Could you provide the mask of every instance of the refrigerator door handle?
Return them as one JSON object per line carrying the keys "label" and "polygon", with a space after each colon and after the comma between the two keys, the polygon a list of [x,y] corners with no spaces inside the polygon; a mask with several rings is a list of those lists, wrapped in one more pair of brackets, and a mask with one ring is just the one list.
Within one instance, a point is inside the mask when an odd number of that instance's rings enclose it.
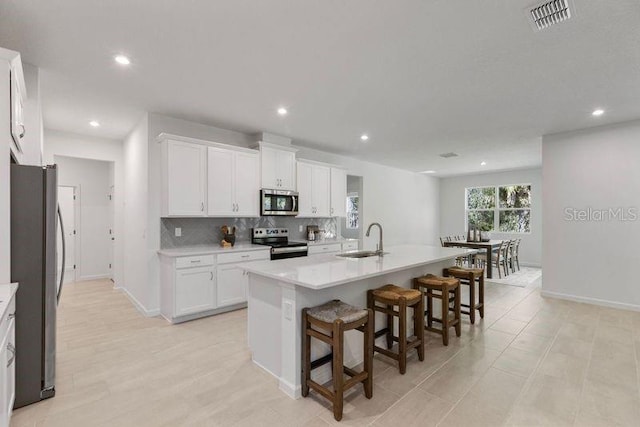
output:
{"label": "refrigerator door handle", "polygon": [[59,304],[63,283],[66,261],[66,245],[65,238],[63,221],[59,204],[57,208],[57,213],[59,218],[61,234],[62,240],[61,239],[62,247],[62,266],[61,270],[59,287],[58,288],[56,305]]}

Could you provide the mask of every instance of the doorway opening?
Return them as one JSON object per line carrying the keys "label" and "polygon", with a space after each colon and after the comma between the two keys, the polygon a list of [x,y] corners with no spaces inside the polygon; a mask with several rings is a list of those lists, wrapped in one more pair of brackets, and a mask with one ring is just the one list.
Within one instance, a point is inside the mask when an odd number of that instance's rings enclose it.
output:
{"label": "doorway opening", "polygon": [[347,214],[345,218],[341,218],[342,224],[341,223],[342,236],[348,238],[359,239],[362,243],[363,235],[363,226],[362,222],[363,218],[363,176],[347,175],[347,196],[345,201]]}
{"label": "doorway opening", "polygon": [[[58,199],[64,227],[66,248],[66,257],[64,269],[65,283],[109,278],[113,278],[113,228],[114,221],[113,192],[114,185],[113,162],[55,155],[54,160],[58,167]],[[63,267],[61,258],[59,255],[58,268],[60,273]],[[59,244],[58,253],[61,253],[61,244]]]}

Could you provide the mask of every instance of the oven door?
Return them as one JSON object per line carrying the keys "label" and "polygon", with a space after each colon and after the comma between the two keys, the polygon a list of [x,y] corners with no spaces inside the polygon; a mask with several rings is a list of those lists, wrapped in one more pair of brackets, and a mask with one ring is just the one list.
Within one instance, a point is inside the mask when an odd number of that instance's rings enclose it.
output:
{"label": "oven door", "polygon": [[266,216],[270,216],[274,215],[281,216],[294,216],[298,214],[298,193],[296,192],[283,190],[273,190],[263,189],[261,192],[261,215]]}

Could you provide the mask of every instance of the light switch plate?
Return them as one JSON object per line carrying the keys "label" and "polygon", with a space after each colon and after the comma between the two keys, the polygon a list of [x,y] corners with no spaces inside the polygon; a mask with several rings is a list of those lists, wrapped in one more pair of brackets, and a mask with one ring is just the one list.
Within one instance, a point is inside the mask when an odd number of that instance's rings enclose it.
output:
{"label": "light switch plate", "polygon": [[303,228],[304,226],[303,225],[299,225],[299,232],[304,232],[304,228]]}
{"label": "light switch plate", "polygon": [[182,235],[181,229],[180,227],[176,227],[175,230],[175,236],[177,237],[181,237]]}
{"label": "light switch plate", "polygon": [[290,301],[285,301],[283,305],[283,312],[285,319],[290,320],[292,319],[293,311],[293,303]]}

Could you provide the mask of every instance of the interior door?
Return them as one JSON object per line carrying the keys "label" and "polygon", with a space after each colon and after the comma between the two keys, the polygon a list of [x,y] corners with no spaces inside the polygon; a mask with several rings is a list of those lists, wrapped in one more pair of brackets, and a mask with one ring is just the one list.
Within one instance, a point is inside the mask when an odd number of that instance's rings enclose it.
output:
{"label": "interior door", "polygon": [[109,231],[107,237],[109,240],[109,272],[111,280],[115,281],[113,268],[114,264],[115,242],[114,227],[115,218],[114,196],[114,185],[110,185],[108,198],[109,202]]}
{"label": "interior door", "polygon": [[[58,186],[58,202],[64,223],[66,250],[66,260],[64,268],[64,283],[74,282],[76,280],[75,273],[75,253],[76,211],[75,207],[76,201],[76,196],[75,187],[71,186]],[[59,278],[62,270],[62,239],[57,239],[58,262],[57,269],[58,273],[57,277]],[[60,226],[58,223],[58,236],[61,236]]]}

